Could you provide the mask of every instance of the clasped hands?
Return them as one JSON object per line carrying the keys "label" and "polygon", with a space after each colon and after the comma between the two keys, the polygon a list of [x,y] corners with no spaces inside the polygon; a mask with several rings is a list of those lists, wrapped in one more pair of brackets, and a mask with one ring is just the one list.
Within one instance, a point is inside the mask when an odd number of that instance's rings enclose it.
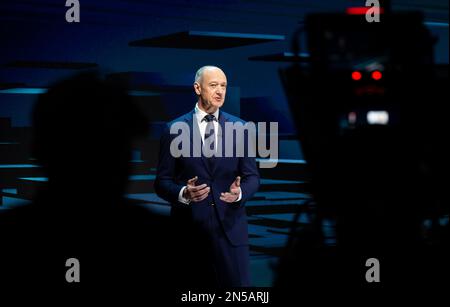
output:
{"label": "clasped hands", "polygon": [[[210,191],[210,187],[206,185],[208,184],[194,185],[198,179],[197,175],[193,178],[188,180],[186,187],[183,192],[183,197],[187,199],[195,202],[199,202],[207,198]],[[240,176],[237,176],[231,185],[228,192],[222,192],[220,198],[223,202],[230,203],[236,202],[239,197],[241,191],[240,186]]]}

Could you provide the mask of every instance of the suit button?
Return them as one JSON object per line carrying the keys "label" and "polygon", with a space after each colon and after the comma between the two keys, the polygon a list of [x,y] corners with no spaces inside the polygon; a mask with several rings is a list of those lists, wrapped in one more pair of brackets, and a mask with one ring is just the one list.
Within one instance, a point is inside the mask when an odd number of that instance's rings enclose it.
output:
{"label": "suit button", "polygon": [[214,203],[211,203],[211,206],[214,206]]}

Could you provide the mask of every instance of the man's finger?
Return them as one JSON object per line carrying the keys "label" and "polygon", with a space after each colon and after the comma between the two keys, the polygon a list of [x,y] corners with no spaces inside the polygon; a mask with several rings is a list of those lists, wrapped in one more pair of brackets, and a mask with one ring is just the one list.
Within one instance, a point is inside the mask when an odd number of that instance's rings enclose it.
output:
{"label": "man's finger", "polygon": [[203,200],[206,199],[206,198],[209,194],[209,192],[205,193],[204,194],[195,196],[193,199],[194,202],[198,202]]}
{"label": "man's finger", "polygon": [[235,201],[236,197],[236,196],[228,192],[224,193],[221,194],[223,195],[219,198],[223,201],[230,203]]}
{"label": "man's finger", "polygon": [[205,194],[199,197],[197,201],[201,201],[207,198],[209,193],[205,193]]}
{"label": "man's finger", "polygon": [[196,177],[190,179],[187,181],[187,185],[195,185],[195,183],[198,179],[198,176],[194,176]]}
{"label": "man's finger", "polygon": [[235,184],[238,188],[240,186],[240,182],[241,178],[240,176],[237,176],[235,180]]}
{"label": "man's finger", "polygon": [[200,197],[200,200],[203,200],[207,198],[209,194],[210,193],[205,193],[204,195]]}
{"label": "man's finger", "polygon": [[193,193],[194,195],[194,197],[198,197],[204,195],[205,193],[209,193],[210,189],[211,188],[207,187],[205,188],[200,190]]}
{"label": "man's finger", "polygon": [[207,184],[201,184],[203,185],[196,186],[192,186],[188,189],[191,190],[189,191],[196,192],[203,189],[207,187]]}
{"label": "man's finger", "polygon": [[232,189],[230,190],[231,194],[236,195],[238,195],[240,191],[240,189],[238,188],[234,189]]}

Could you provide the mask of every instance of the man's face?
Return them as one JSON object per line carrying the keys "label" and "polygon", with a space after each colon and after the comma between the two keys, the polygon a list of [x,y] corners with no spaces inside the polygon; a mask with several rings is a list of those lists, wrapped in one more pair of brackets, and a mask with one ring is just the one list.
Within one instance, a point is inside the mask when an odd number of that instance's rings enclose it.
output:
{"label": "man's face", "polygon": [[223,105],[225,98],[226,93],[227,81],[226,77],[223,71],[217,68],[211,68],[205,70],[202,75],[199,81],[194,83],[194,88],[196,93],[199,97],[202,105],[206,112],[210,113],[214,112]]}

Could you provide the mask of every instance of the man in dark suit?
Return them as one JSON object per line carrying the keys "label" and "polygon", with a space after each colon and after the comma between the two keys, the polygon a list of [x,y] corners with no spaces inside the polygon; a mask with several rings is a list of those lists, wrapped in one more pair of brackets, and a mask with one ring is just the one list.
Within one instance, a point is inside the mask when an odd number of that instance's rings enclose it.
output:
{"label": "man in dark suit", "polygon": [[[225,287],[250,285],[247,217],[244,205],[259,188],[259,176],[254,156],[247,151],[242,155],[235,154],[237,146],[248,145],[251,140],[248,134],[236,134],[225,127],[231,124],[245,124],[242,120],[220,110],[225,100],[227,81],[225,74],[220,68],[213,66],[204,66],[196,72],[194,87],[198,100],[194,110],[170,122],[161,139],[159,161],[155,186],[156,193],[171,204],[172,208],[171,212],[175,225],[180,231],[180,261],[183,267],[190,267],[189,276],[178,276],[186,281],[202,279],[198,284]],[[174,154],[174,143],[176,136],[170,128],[180,124],[188,128],[187,139],[189,143],[187,154]],[[201,155],[194,154],[198,151],[198,144],[201,148]],[[227,152],[233,152],[233,156],[223,154]],[[206,271],[210,274],[199,274]],[[232,142],[224,142],[231,138]]]}

